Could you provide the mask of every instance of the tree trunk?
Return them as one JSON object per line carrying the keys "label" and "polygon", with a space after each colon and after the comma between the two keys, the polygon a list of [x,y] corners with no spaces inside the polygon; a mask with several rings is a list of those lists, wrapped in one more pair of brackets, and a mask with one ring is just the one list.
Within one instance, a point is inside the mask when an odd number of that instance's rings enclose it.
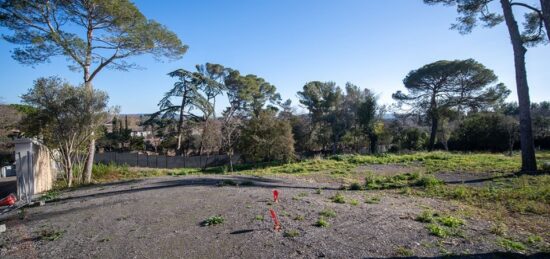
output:
{"label": "tree trunk", "polygon": [[522,161],[522,171],[527,172],[537,171],[532,127],[530,109],[530,103],[529,92],[525,62],[525,54],[527,50],[523,45],[520,32],[512,11],[512,7],[509,0],[501,0],[501,4],[513,47],[516,79],[520,117],[520,138]]}
{"label": "tree trunk", "polygon": [[69,157],[65,158],[66,160],[66,165],[67,181],[67,185],[68,187],[72,187],[73,183],[73,171],[71,159],[70,155],[67,155]]}
{"label": "tree trunk", "polygon": [[543,20],[545,27],[547,36],[550,42],[550,0],[540,0],[541,4],[541,8],[542,12]]}
{"label": "tree trunk", "polygon": [[[86,55],[85,65],[83,69],[84,71],[84,84],[86,89],[92,93],[93,89],[93,86],[91,81],[90,68],[92,61],[92,39],[93,33],[92,22],[92,18],[88,16],[87,42]],[[88,148],[87,161],[86,159],[85,167],[83,172],[84,176],[84,183],[87,184],[91,183],[93,165],[94,161],[95,151],[95,144],[94,125],[89,125],[91,128],[91,135],[90,142]],[[92,111],[90,107],[89,112],[93,113],[96,111]]]}
{"label": "tree trunk", "polygon": [[433,151],[435,143],[436,136],[438,125],[438,119],[437,115],[433,114],[432,115],[431,130],[430,137],[428,145],[428,151]]}
{"label": "tree trunk", "polygon": [[376,135],[374,134],[369,134],[370,146],[371,154],[377,154],[378,152],[378,147],[377,149],[378,143],[378,139]]}

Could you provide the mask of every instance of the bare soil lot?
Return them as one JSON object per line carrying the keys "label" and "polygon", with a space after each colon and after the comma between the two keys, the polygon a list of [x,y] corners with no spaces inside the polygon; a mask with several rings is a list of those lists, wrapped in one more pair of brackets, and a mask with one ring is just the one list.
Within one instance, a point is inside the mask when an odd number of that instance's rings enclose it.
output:
{"label": "bare soil lot", "polygon": [[[2,224],[7,224],[8,231],[0,235],[0,258],[313,258],[317,257],[338,258],[350,258],[410,256],[432,257],[446,255],[471,255],[475,257],[506,258],[526,255],[543,258],[549,254],[541,254],[540,244],[526,247],[522,253],[503,253],[509,250],[490,219],[478,215],[475,209],[451,201],[405,195],[395,190],[377,191],[339,191],[339,184],[328,182],[323,183],[288,177],[270,177],[193,175],[160,177],[97,185],[62,193],[58,198],[41,207],[28,208],[20,212],[1,217]],[[463,220],[463,224],[455,228],[455,233],[444,238],[436,236],[427,229],[429,224],[418,221],[417,217],[428,209],[443,215],[450,215]],[[529,233],[519,224],[509,226],[509,234],[518,239],[527,239]],[[279,232],[272,231],[273,224],[268,211],[272,207],[280,218],[283,229]],[[217,214],[224,218],[223,224],[204,227],[200,222]],[[547,225],[549,219],[542,215],[530,215],[526,220]],[[280,203],[272,203],[272,189],[280,190]],[[345,203],[336,203],[330,199],[338,193],[345,197]],[[322,217],[331,225],[320,228],[314,224]]]}

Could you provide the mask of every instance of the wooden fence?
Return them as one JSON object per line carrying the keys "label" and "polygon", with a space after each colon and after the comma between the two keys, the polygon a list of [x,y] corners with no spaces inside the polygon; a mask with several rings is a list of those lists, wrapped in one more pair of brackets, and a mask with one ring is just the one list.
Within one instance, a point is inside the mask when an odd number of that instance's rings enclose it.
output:
{"label": "wooden fence", "polygon": [[[202,168],[229,165],[229,157],[225,155],[197,156],[186,157],[180,156],[153,155],[134,153],[104,152],[106,153],[97,153],[94,158],[94,162],[107,164],[112,163],[120,165],[125,165],[139,167],[162,168]],[[234,164],[240,164],[240,156],[236,155],[232,159]]]}

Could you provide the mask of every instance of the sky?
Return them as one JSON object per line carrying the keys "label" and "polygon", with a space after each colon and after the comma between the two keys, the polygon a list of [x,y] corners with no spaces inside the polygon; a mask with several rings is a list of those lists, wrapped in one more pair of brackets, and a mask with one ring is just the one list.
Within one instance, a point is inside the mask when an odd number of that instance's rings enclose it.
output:
{"label": "sky", "polygon": [[[392,104],[391,94],[404,88],[402,81],[408,72],[435,61],[473,58],[492,70],[512,91],[508,101],[517,101],[514,74],[513,53],[506,27],[502,24],[492,29],[480,27],[470,34],[464,35],[449,29],[457,16],[455,7],[424,5],[421,0],[246,0],[231,1],[221,0],[165,0],[161,1],[139,0],[134,2],[146,17],[156,20],[174,32],[190,48],[180,61],[160,62],[149,56],[141,56],[130,60],[143,68],[127,72],[112,70],[100,72],[93,86],[109,93],[111,106],[119,106],[121,113],[150,113],[156,111],[158,102],[175,81],[166,74],[179,68],[192,70],[196,64],[215,63],[240,70],[242,74],[256,74],[276,86],[283,99],[292,99],[294,105],[299,106],[296,94],[308,81],[333,81],[343,87],[347,81],[378,93],[380,103]],[[74,84],[82,83],[82,75],[67,68],[68,61],[63,57],[53,58],[51,62],[30,67],[19,64],[11,58],[11,52],[15,46],[0,39],[0,101],[4,103],[19,103],[21,95],[27,92],[36,78],[57,75]],[[537,102],[550,99],[550,44],[529,49],[526,56],[528,79],[532,101]],[[218,110],[223,109],[225,97],[220,97]],[[9,33],[2,28],[0,33]]]}

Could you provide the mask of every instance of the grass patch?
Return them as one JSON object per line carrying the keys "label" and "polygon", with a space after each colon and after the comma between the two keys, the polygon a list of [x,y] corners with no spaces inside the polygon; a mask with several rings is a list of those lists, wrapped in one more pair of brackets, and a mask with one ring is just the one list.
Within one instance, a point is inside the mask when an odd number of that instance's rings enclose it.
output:
{"label": "grass patch", "polygon": [[290,229],[292,230],[288,230],[283,233],[283,236],[286,237],[292,238],[300,236],[300,232],[298,230]]}
{"label": "grass patch", "polygon": [[305,217],[302,215],[296,215],[293,219],[297,221],[301,221],[305,220]]}
{"label": "grass patch", "polygon": [[543,214],[550,214],[550,175],[544,175],[522,175],[518,177],[505,178],[498,181],[494,181],[482,187],[457,186],[443,185],[431,186],[423,190],[420,194],[426,196],[457,200],[482,208],[493,209],[503,207],[512,212]]}
{"label": "grass patch", "polygon": [[396,249],[396,254],[400,256],[409,257],[414,255],[413,251],[410,249],[401,246]]}
{"label": "grass patch", "polygon": [[520,242],[519,242],[504,238],[500,238],[498,242],[499,245],[508,251],[525,251],[526,249],[524,244]]}
{"label": "grass patch", "polygon": [[534,235],[532,235],[528,237],[527,242],[527,243],[531,244],[531,245],[540,243],[544,241],[544,239],[540,236]]}
{"label": "grass patch", "polygon": [[437,224],[433,223],[429,224],[426,227],[430,233],[431,234],[438,237],[445,238],[449,236],[449,231],[445,228]]}
{"label": "grass patch", "polygon": [[324,217],[321,217],[316,221],[315,226],[323,228],[327,228],[331,225],[330,224],[326,219],[325,221]]}
{"label": "grass patch", "polygon": [[223,224],[225,220],[221,215],[216,215],[218,216],[212,216],[206,219],[202,222],[201,223],[202,226],[212,226],[216,225]]}
{"label": "grass patch", "polygon": [[262,215],[256,215],[254,219],[255,220],[259,221],[263,221],[264,220],[264,216]]}
{"label": "grass patch", "polygon": [[319,213],[320,216],[327,218],[333,218],[337,216],[337,214],[334,210],[330,209],[326,209],[320,212]]}
{"label": "grass patch", "polygon": [[442,216],[444,217],[439,217],[437,218],[438,222],[445,226],[452,228],[456,228],[460,226],[464,225],[464,221],[462,219],[456,218],[452,216]]}
{"label": "grass patch", "polygon": [[357,206],[359,203],[360,202],[356,199],[351,199],[349,202],[349,204],[353,206]]}
{"label": "grass patch", "polygon": [[46,228],[39,231],[39,239],[44,240],[50,241],[54,241],[59,239],[63,236],[64,232],[65,231],[61,231],[50,228]]}
{"label": "grass patch", "polygon": [[339,192],[338,192],[332,197],[331,198],[332,202],[336,203],[343,204],[346,202],[345,199],[344,195]]}
{"label": "grass patch", "polygon": [[370,173],[365,178],[365,188],[372,190],[387,189],[391,189],[409,187],[415,186],[420,187],[428,187],[440,185],[443,183],[432,175],[422,175],[419,173],[408,173],[392,176],[381,176]]}
{"label": "grass patch", "polygon": [[432,223],[435,221],[434,217],[438,216],[433,211],[429,210],[424,210],[421,214],[416,217],[416,221],[417,221],[425,223]]}
{"label": "grass patch", "polygon": [[365,203],[370,204],[379,204],[380,202],[380,197],[376,196],[365,196]]}
{"label": "grass patch", "polygon": [[60,192],[57,190],[53,189],[48,191],[40,197],[40,200],[46,201],[50,201],[55,200],[59,198]]}

